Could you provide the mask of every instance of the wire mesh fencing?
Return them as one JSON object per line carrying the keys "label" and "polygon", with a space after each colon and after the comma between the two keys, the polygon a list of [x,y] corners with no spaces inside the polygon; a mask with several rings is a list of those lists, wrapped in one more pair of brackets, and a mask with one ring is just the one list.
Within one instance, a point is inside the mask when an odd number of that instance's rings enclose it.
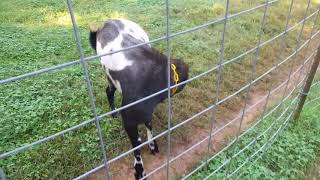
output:
{"label": "wire mesh fencing", "polygon": [[[79,52],[80,59],[46,68],[28,73],[0,80],[0,85],[11,83],[19,80],[36,76],[56,70],[79,64],[81,65],[87,88],[90,102],[92,109],[92,118],[41,139],[0,154],[0,158],[6,158],[12,155],[26,150],[32,147],[43,143],[85,126],[94,122],[97,130],[97,135],[102,153],[103,163],[95,168],[73,179],[82,179],[102,169],[106,171],[106,179],[112,179],[109,167],[111,163],[113,163],[130,154],[135,150],[140,148],[148,144],[152,141],[166,136],[167,140],[166,153],[166,162],[151,171],[147,172],[146,178],[166,168],[166,178],[169,179],[170,175],[170,165],[184,155],[207,142],[207,155],[201,163],[189,172],[180,177],[183,179],[190,179],[199,171],[207,168],[208,163],[215,160],[224,152],[228,152],[223,162],[213,170],[212,170],[202,179],[209,179],[216,175],[219,171],[223,170],[223,178],[241,178],[241,169],[247,164],[252,165],[254,161],[258,160],[269,148],[279,135],[289,124],[296,106],[301,88],[309,71],[311,63],[317,53],[317,49],[313,49],[310,45],[312,40],[317,39],[319,35],[319,18],[320,6],[318,6],[316,11],[309,13],[310,9],[311,0],[308,0],[307,5],[304,10],[304,16],[299,22],[291,26],[290,22],[294,3],[294,0],[291,0],[286,18],[285,27],[284,31],[273,37],[263,41],[262,37],[266,23],[266,16],[270,7],[277,4],[278,0],[267,0],[263,3],[254,7],[233,14],[229,13],[230,1],[226,0],[225,12],[224,16],[215,20],[178,32],[170,32],[170,1],[166,0],[166,35],[151,41],[101,55],[97,55],[85,57],[79,35],[79,31],[77,25],[71,1],[67,0],[66,2],[72,22],[74,34]],[[219,51],[219,61],[218,65],[210,68],[204,72],[194,76],[183,82],[170,86],[170,81],[167,84],[167,88],[139,100],[116,109],[102,114],[98,113],[86,62],[108,55],[137,48],[144,45],[162,41],[166,41],[166,52],[168,64],[167,71],[170,80],[170,40],[174,37],[193,32],[219,23],[223,23],[223,29],[221,33],[221,41]],[[101,119],[154,97],[165,92],[168,94],[167,125],[167,129],[140,145],[112,158],[107,156],[109,149],[106,148],[100,123]],[[171,118],[171,89],[191,82],[213,72],[216,76],[215,87],[215,96],[212,104],[179,123],[172,126]],[[226,60],[223,55],[225,50],[225,38],[228,27],[228,22],[238,16],[259,10],[263,10],[258,33],[258,40],[254,47],[240,54],[233,58]],[[205,138],[201,139],[179,154],[172,156],[171,137],[172,131],[177,129],[188,123],[207,112],[212,112],[211,120],[209,124],[210,129]],[[251,69],[249,81],[245,85],[223,98],[219,98],[221,82],[223,77],[222,71],[224,67],[237,61],[247,55],[253,53],[250,63]],[[216,116],[216,109],[225,102],[242,93],[245,93],[244,102],[241,113],[227,123],[217,128],[214,127]],[[257,63],[259,59],[259,54],[262,48],[276,40],[280,40],[280,46],[277,55],[277,59],[269,69],[259,76],[257,74]],[[230,126],[237,124],[237,130],[233,139],[215,153],[210,153],[213,141],[216,135]],[[271,76],[271,80],[267,89],[267,94],[260,97],[258,101],[251,105],[248,104],[253,86],[267,76]],[[254,128],[258,126],[276,113],[276,118],[272,119],[270,124],[265,130],[256,134],[255,138],[240,149],[236,147],[242,137],[254,131]],[[296,46],[293,53],[285,57],[284,50],[286,46],[286,40],[288,33],[298,29],[299,34],[296,38]],[[244,130],[243,126],[243,122],[247,113],[263,103],[258,120],[254,121],[249,127]],[[236,159],[250,148],[256,145],[258,141],[267,137],[267,141],[260,147],[250,154],[243,163],[239,164]],[[285,81],[280,84],[275,84],[277,76],[280,72],[280,66],[286,63],[290,63],[289,68],[289,72]],[[311,18],[314,18],[310,32],[307,36],[306,41],[303,41],[305,23]],[[273,107],[269,109],[272,94],[279,94],[279,90],[283,91]],[[307,103],[319,103],[319,97],[315,97]],[[311,53],[304,53],[302,59],[297,55],[305,49]],[[313,85],[314,87],[320,83],[318,82]]]}

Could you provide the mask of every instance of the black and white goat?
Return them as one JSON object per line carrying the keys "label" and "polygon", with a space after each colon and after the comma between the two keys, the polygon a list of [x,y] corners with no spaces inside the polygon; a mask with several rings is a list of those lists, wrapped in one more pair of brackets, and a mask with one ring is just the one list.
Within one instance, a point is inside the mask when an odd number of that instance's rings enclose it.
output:
{"label": "black and white goat", "polygon": [[[151,47],[150,45],[145,45],[133,49],[101,57],[101,63],[107,75],[108,83],[106,91],[109,104],[112,110],[115,110],[114,101],[114,95],[116,89],[122,94],[122,106],[126,105],[135,101],[164,89],[167,87],[167,57]],[[140,26],[131,21],[123,19],[112,19],[105,22],[102,28],[96,29],[91,28],[90,37],[89,37],[92,48],[95,49],[98,55],[107,53],[149,41],[148,36]],[[144,124],[147,128],[148,141],[153,137],[152,130],[152,125],[151,121],[153,112],[157,104],[158,104],[167,98],[167,93],[163,93],[154,97],[130,107],[120,111],[122,117],[123,125],[130,139],[132,146],[135,147],[141,144],[141,139],[138,133],[138,124]],[[181,60],[171,59],[171,67],[175,67],[171,71],[171,85],[187,80],[188,76],[188,66]],[[134,161],[135,175],[136,179],[141,179],[145,176],[140,149],[134,151],[135,163]],[[153,141],[148,144],[152,154],[159,153],[156,141]],[[184,84],[175,89],[176,93],[181,91],[184,87]],[[179,78],[174,79],[175,75]]]}

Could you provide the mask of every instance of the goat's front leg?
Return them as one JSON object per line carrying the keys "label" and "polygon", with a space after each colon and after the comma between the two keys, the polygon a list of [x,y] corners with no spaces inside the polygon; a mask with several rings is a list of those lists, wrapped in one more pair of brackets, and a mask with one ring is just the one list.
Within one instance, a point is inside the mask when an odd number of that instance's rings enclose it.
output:
{"label": "goat's front leg", "polygon": [[[135,160],[134,161],[135,175],[135,179],[137,180],[142,179],[145,175],[143,163],[142,159],[141,154],[140,148],[134,151],[134,156]],[[141,144],[141,138],[139,137],[137,125],[135,126],[126,126],[125,129],[128,135],[131,142],[133,149]]]}
{"label": "goat's front leg", "polygon": [[[116,89],[114,85],[110,79],[109,78],[108,76],[108,85],[106,89],[106,93],[107,95],[109,105],[111,109],[111,110],[115,110],[114,100],[114,96]],[[119,114],[117,113],[113,113],[112,116],[114,118]]]}
{"label": "goat's front leg", "polygon": [[[154,141],[149,142],[149,147],[152,154],[155,155],[157,153],[159,153],[158,144],[157,146],[156,140],[152,140]],[[150,121],[148,122],[146,122],[145,125],[147,128],[147,133],[148,141],[152,139],[153,137],[152,122]]]}

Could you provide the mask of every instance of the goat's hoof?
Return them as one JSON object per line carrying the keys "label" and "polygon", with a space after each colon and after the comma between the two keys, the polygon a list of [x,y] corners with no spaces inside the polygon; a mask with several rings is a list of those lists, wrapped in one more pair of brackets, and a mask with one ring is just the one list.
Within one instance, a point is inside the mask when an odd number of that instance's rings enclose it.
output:
{"label": "goat's hoof", "polygon": [[158,152],[159,154],[159,151],[153,150],[151,150],[151,154],[155,156]]}
{"label": "goat's hoof", "polygon": [[142,179],[147,180],[146,176],[145,178],[146,174],[145,173],[141,174],[137,173],[133,174],[135,175],[135,179],[137,180],[141,180]]}
{"label": "goat's hoof", "polygon": [[134,174],[134,175],[136,179],[136,180],[143,179],[148,179],[143,177],[147,176],[146,175],[146,174],[143,169],[143,165],[141,164],[136,164],[134,167],[136,171]]}
{"label": "goat's hoof", "polygon": [[135,175],[135,179],[138,180],[143,179],[147,179],[143,177],[147,176],[146,175],[144,171],[144,168],[142,162],[143,161],[139,162],[141,161],[137,162],[134,166],[135,170],[135,174],[133,175]]}
{"label": "goat's hoof", "polygon": [[150,148],[151,153],[152,155],[156,155],[156,153],[159,153],[159,150],[157,145],[155,144],[156,145],[152,148]]}

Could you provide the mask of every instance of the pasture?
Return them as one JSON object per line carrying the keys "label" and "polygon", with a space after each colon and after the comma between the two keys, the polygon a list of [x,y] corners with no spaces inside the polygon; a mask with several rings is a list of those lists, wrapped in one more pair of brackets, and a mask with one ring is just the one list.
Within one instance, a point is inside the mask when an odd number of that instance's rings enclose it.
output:
{"label": "pasture", "polygon": [[[6,152],[80,123],[93,117],[81,64],[10,83],[0,85],[0,153]],[[1,0],[0,5],[0,80],[78,59],[79,55],[74,36],[71,22],[65,1],[59,0]],[[72,179],[101,164],[102,160],[98,137],[94,122],[81,128],[19,153],[0,160],[0,167],[4,168],[9,179]],[[81,0],[73,0],[73,5],[85,56],[94,55],[94,51],[88,45],[89,24],[94,23],[100,24],[108,18],[126,18],[136,22],[143,27],[152,39],[164,36],[166,32],[165,1],[149,0],[125,0],[119,1],[101,0],[97,1]],[[172,38],[170,47],[172,56],[182,58],[189,66],[191,78],[217,65],[219,60],[219,52],[223,23],[214,25]],[[179,123],[207,107],[214,102],[214,88],[216,74],[213,72],[187,84],[183,92],[172,98],[172,125]],[[178,32],[223,17],[225,1],[171,0],[171,32]],[[224,62],[256,46],[263,8],[232,18],[228,21],[225,41]],[[251,53],[222,68],[222,77],[220,99],[234,93],[249,81],[251,68],[250,63],[255,54]],[[130,144],[122,127],[120,118],[114,119],[108,116],[100,120],[109,157],[113,157],[130,148]],[[284,49],[279,50],[279,38],[262,47],[258,59],[256,76],[263,74],[277,58],[277,53],[282,50],[284,58],[293,52],[297,44],[296,40],[301,24],[288,33]],[[281,0],[269,6],[262,37],[263,43],[281,33],[284,29],[289,0]],[[106,80],[98,58],[87,63],[98,113],[101,114],[110,111],[105,93]],[[172,143],[188,143],[195,129],[209,128],[211,113],[207,112],[186,125],[172,132]],[[225,102],[217,110],[218,123],[224,123],[224,119],[233,112],[239,110],[245,94],[241,94]],[[166,129],[166,102],[158,106],[153,118],[156,135]],[[229,14],[236,13],[263,3],[265,0],[231,0]],[[292,26],[301,21],[307,4],[306,0],[296,0],[292,12],[292,17],[288,25]],[[264,91],[271,80],[268,76],[253,86],[254,91]],[[301,41],[305,41],[310,33],[314,18],[310,18],[306,22]],[[289,61],[280,67],[279,80],[288,74]],[[151,45],[164,53],[166,49],[165,41]],[[312,14],[317,8],[317,1],[313,1],[307,15]],[[165,151],[166,141],[164,136],[160,141],[160,151]],[[121,97],[116,94],[116,106],[120,107]],[[146,139],[145,129],[140,129],[144,140]],[[298,57],[308,52],[303,50]],[[318,30],[320,25],[318,20],[316,25]]]}

